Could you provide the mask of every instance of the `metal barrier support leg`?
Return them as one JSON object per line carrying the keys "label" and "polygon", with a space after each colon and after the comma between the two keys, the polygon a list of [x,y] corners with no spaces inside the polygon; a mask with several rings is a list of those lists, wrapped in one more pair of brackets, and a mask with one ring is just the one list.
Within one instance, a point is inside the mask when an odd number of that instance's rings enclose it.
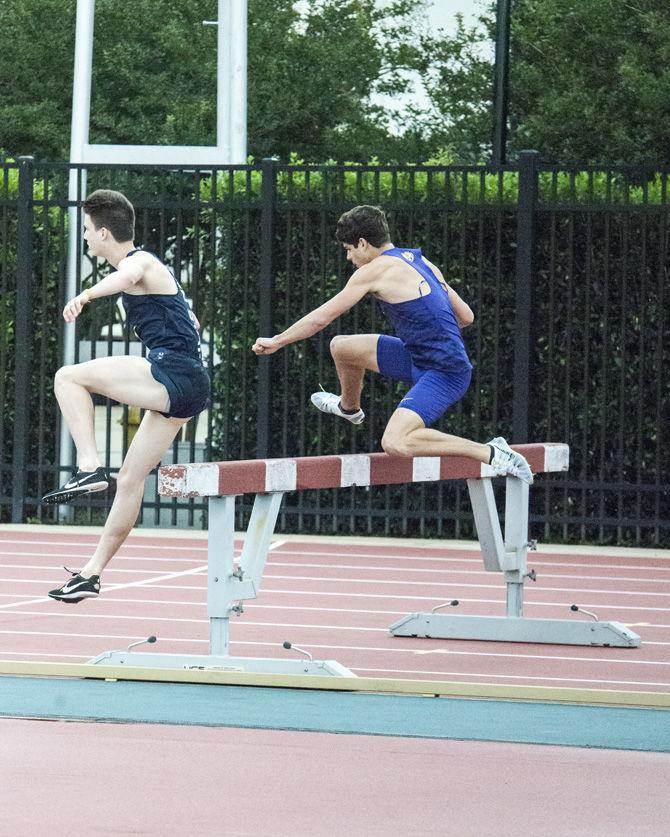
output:
{"label": "metal barrier support leg", "polygon": [[210,626],[210,655],[229,655],[229,624],[231,608],[233,603],[230,599],[230,582],[234,577],[234,540],[235,496],[209,497],[208,574],[207,607]]}
{"label": "metal barrier support leg", "polygon": [[210,629],[210,655],[169,654],[122,651],[108,651],[89,662],[97,664],[186,669],[204,669],[275,674],[355,677],[352,672],[333,660],[317,661],[310,659],[282,659],[233,657],[229,653],[229,626],[231,613],[242,614],[243,608],[242,602],[257,596],[271,540],[283,497],[283,491],[256,495],[238,567],[234,561],[235,496],[209,497],[208,575],[207,606]]}
{"label": "metal barrier support leg", "polygon": [[505,534],[503,539],[490,478],[467,480],[485,568],[486,570],[503,572],[506,584],[506,616],[494,617],[444,614],[435,612],[409,614],[390,626],[389,631],[396,636],[480,640],[493,640],[514,642],[635,647],[640,646],[640,637],[621,623],[564,619],[531,619],[523,617],[524,581],[527,573],[529,485],[509,475],[506,479]]}

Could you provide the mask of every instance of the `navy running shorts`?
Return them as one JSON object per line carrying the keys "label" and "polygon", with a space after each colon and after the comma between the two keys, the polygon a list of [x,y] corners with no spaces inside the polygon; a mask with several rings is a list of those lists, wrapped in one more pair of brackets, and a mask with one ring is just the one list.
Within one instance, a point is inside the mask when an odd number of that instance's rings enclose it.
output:
{"label": "navy running shorts", "polygon": [[468,389],[471,378],[471,369],[457,370],[448,372],[431,369],[419,369],[413,364],[411,356],[404,343],[398,338],[380,334],[377,346],[377,361],[380,373],[386,377],[412,384],[411,388],[397,406],[414,411],[423,421],[426,428],[438,420],[452,405],[460,400]]}
{"label": "navy running shorts", "polygon": [[165,386],[168,392],[170,402],[168,412],[162,413],[166,417],[190,418],[210,406],[210,382],[208,373],[200,360],[186,354],[159,347],[150,350],[147,358],[151,365],[151,371],[154,378]]}

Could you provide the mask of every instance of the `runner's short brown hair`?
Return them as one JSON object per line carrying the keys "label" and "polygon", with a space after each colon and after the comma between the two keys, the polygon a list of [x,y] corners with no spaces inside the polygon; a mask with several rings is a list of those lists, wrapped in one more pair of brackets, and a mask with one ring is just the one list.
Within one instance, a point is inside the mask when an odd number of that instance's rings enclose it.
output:
{"label": "runner's short brown hair", "polygon": [[335,236],[342,243],[357,246],[360,239],[364,239],[374,247],[379,247],[391,241],[388,224],[384,211],[379,207],[367,205],[359,205],[341,215],[338,221]]}
{"label": "runner's short brown hair", "polygon": [[84,212],[89,215],[96,230],[106,227],[116,240],[120,242],[130,241],[134,240],[135,214],[133,206],[127,198],[122,193],[112,190],[100,189],[91,193],[84,202]]}

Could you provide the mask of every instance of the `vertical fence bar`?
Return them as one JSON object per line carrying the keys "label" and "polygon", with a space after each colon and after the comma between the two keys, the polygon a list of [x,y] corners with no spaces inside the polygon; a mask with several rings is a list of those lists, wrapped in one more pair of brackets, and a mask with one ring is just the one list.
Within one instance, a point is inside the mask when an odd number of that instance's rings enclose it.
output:
{"label": "vertical fence bar", "polygon": [[34,158],[30,156],[18,157],[19,171],[17,262],[16,273],[15,348],[14,416],[12,468],[12,523],[24,522],[27,481],[26,476],[28,428],[30,423],[28,402],[31,355],[31,315],[33,272],[34,268],[32,240],[33,226],[33,204]]}
{"label": "vertical fence bar", "polygon": [[516,286],[513,409],[513,438],[516,443],[527,443],[529,430],[530,370],[532,306],[532,286],[534,275],[536,232],[536,215],[538,196],[538,165],[539,155],[537,151],[521,151],[519,157],[519,171],[517,233]]}
{"label": "vertical fence bar", "polygon": [[[278,162],[276,158],[262,158],[261,227],[259,288],[259,336],[273,336],[274,268],[273,254],[275,242],[276,207],[277,185],[277,168]],[[272,382],[271,371],[272,357],[259,357],[258,377],[257,449],[256,454],[259,459],[270,456],[272,402]]]}

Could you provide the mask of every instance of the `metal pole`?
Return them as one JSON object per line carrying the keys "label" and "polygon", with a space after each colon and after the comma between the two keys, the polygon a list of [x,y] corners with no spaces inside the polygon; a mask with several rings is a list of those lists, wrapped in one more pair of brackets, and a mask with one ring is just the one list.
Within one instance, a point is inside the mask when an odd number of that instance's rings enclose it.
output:
{"label": "metal pole", "polygon": [[229,58],[230,86],[230,104],[231,108],[229,118],[230,142],[230,162],[242,164],[246,163],[247,153],[247,23],[248,17],[247,0],[232,0],[230,17],[232,40]]}
{"label": "metal pole", "polygon": [[[262,193],[259,292],[259,336],[273,336],[274,266],[275,222],[277,173],[277,158],[263,158],[262,163]],[[269,456],[271,433],[272,395],[271,374],[272,356],[259,358],[257,433],[257,457],[264,458]]]}
{"label": "metal pole", "polygon": [[509,88],[509,63],[511,0],[497,0],[495,61],[493,91],[493,105],[494,117],[492,151],[492,165],[497,166],[505,165],[506,159],[507,126],[508,114]]}
{"label": "metal pole", "polygon": [[538,188],[538,178],[537,167],[539,156],[538,151],[521,151],[519,158],[519,169],[517,233],[514,366],[513,409],[513,438],[516,443],[528,442],[530,389],[530,359],[532,348],[531,334],[532,314],[532,293],[535,263],[536,215]]}
{"label": "metal pole", "polygon": [[28,398],[30,389],[30,360],[32,352],[31,337],[31,317],[33,274],[33,202],[34,158],[30,156],[18,157],[19,173],[17,262],[16,271],[16,294],[14,352],[14,415],[12,469],[12,523],[24,522],[24,517],[27,481],[26,476],[28,429],[30,422]]}
{"label": "metal pole", "polygon": [[227,163],[231,161],[231,122],[233,102],[232,75],[232,56],[234,36],[232,29],[234,0],[218,0],[217,59],[217,146],[224,149],[222,163]]}
{"label": "metal pole", "polygon": [[[75,296],[78,288],[78,277],[81,265],[80,235],[82,226],[79,205],[86,192],[86,170],[73,167],[84,162],[84,149],[89,137],[90,104],[95,0],[77,0],[71,135],[69,184],[68,189],[68,233],[67,270],[65,296],[66,301]],[[61,469],[68,471],[74,466],[74,446],[65,422],[61,422],[58,459]],[[62,365],[70,365],[76,361],[75,327],[66,327],[64,331]]]}

